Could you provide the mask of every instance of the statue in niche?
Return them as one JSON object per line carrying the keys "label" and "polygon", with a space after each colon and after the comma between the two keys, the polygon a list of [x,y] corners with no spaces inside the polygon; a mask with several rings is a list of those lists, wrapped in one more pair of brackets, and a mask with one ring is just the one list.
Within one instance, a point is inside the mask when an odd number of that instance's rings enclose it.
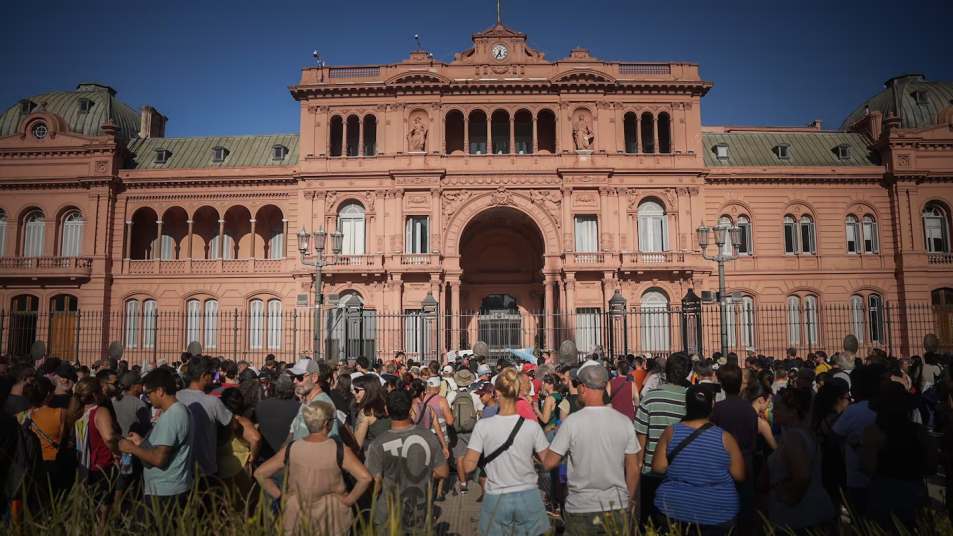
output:
{"label": "statue in niche", "polygon": [[579,114],[576,122],[573,127],[573,138],[576,151],[589,151],[593,150],[594,133],[587,117],[583,114]]}
{"label": "statue in niche", "polygon": [[428,131],[426,126],[420,116],[418,116],[413,119],[413,124],[408,134],[408,150],[411,152],[425,152],[426,148],[426,142]]}

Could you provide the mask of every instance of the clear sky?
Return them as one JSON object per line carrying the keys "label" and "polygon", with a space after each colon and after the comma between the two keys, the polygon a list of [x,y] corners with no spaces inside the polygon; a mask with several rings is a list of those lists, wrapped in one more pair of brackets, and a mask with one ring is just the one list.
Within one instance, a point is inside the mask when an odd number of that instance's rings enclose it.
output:
{"label": "clear sky", "polygon": [[[101,81],[117,89],[119,98],[137,108],[149,103],[169,117],[168,136],[297,132],[297,106],[286,89],[298,80],[300,67],[313,65],[312,50],[318,49],[329,65],[388,63],[402,61],[415,46],[413,34],[420,33],[423,47],[445,62],[470,45],[470,35],[495,23],[495,0],[366,0],[362,1],[208,0],[114,1],[92,0],[1,1],[0,8],[0,59],[5,69],[0,81],[0,107],[13,106],[19,99],[49,90],[71,89],[81,81]],[[848,113],[882,88],[884,80],[902,73],[919,72],[934,80],[953,80],[953,0],[669,0],[665,2],[626,0],[503,0],[504,23],[528,35],[531,46],[543,51],[548,59],[564,58],[573,46],[585,46],[599,59],[635,61],[686,61],[700,64],[701,74],[715,86],[701,104],[705,125],[803,125],[818,117],[826,127],[837,128]]]}

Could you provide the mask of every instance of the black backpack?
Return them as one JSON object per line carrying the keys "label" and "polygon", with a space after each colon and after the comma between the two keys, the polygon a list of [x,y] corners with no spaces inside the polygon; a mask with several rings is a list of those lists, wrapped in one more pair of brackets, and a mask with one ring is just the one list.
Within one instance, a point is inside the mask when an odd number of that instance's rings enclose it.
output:
{"label": "black backpack", "polygon": [[33,420],[27,415],[23,422],[18,423],[15,441],[15,447],[12,453],[12,459],[3,484],[3,492],[4,496],[11,498],[16,496],[22,492],[29,479],[38,475],[42,467],[42,449],[39,439],[33,430]]}

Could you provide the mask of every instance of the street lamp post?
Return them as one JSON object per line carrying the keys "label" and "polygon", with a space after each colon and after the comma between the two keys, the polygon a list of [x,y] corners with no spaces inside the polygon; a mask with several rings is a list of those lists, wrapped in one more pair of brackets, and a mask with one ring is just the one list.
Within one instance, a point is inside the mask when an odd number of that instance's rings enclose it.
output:
{"label": "street lamp post", "polygon": [[[726,223],[721,223],[713,228],[703,225],[699,226],[696,231],[699,245],[703,256],[706,260],[718,262],[719,282],[720,336],[722,356],[726,356],[728,352],[727,300],[724,262],[736,260],[738,256],[738,250],[740,243],[740,228]],[[714,240],[717,250],[716,255],[707,255],[707,249],[710,243],[711,235],[714,235]],[[725,248],[725,244],[729,244],[729,252]]]}
{"label": "street lamp post", "polygon": [[[331,250],[332,254],[330,258],[324,258],[327,234],[322,227],[319,231],[313,233],[314,245],[313,264],[314,268],[313,281],[315,310],[313,332],[313,355],[315,360],[320,359],[321,333],[321,318],[323,299],[322,288],[322,268],[336,263],[341,252],[343,241],[343,234],[339,232],[331,233],[332,245]],[[310,252],[310,240],[311,236],[306,229],[301,228],[297,234],[298,240],[298,247],[301,261],[304,265],[309,265],[306,258]]]}

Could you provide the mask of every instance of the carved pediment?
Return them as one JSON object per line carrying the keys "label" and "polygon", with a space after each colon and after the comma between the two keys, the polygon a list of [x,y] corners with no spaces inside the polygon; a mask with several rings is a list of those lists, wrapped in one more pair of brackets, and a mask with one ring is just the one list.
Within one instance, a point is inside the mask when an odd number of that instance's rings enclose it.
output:
{"label": "carved pediment", "polygon": [[615,83],[615,79],[605,74],[593,70],[583,69],[578,69],[559,74],[552,78],[551,82],[557,84],[611,84]]}
{"label": "carved pediment", "polygon": [[422,85],[447,84],[451,81],[444,76],[428,71],[412,71],[398,74],[386,81],[385,84],[390,85]]}

